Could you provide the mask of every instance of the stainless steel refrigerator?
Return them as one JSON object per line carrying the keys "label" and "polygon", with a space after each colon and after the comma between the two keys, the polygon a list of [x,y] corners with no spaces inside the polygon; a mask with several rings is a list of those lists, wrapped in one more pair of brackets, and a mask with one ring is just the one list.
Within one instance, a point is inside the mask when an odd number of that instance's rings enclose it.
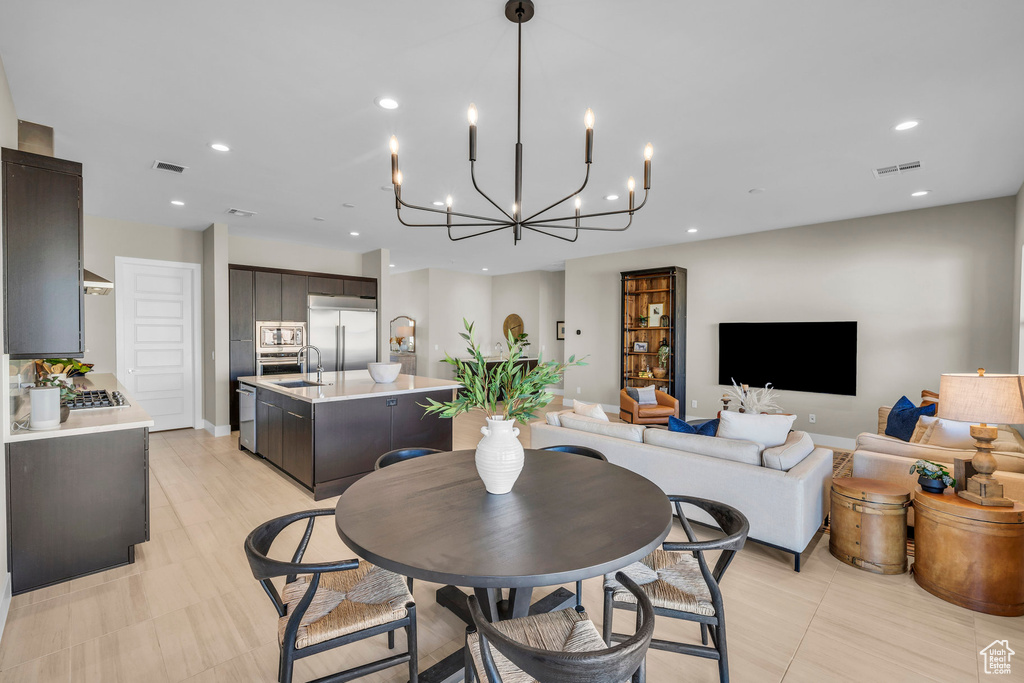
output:
{"label": "stainless steel refrigerator", "polygon": [[[321,352],[323,369],[328,372],[366,369],[368,363],[377,361],[377,319],[376,300],[352,297],[330,296],[309,296],[309,325],[308,336],[310,344],[319,348]],[[309,370],[313,370],[314,354],[310,354]]]}

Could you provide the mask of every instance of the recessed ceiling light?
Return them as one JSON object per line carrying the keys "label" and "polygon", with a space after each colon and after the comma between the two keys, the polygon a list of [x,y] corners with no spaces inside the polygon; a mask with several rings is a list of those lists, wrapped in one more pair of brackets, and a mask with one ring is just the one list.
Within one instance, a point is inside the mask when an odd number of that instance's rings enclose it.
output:
{"label": "recessed ceiling light", "polygon": [[341,205],[345,208],[355,208],[355,204],[349,203],[344,203]]}
{"label": "recessed ceiling light", "polygon": [[445,202],[441,201],[436,201],[432,202],[434,206],[445,206]]}
{"label": "recessed ceiling light", "polygon": [[694,233],[698,232],[698,229],[696,228],[690,228],[686,231],[689,233]]}
{"label": "recessed ceiling light", "polygon": [[171,200],[170,204],[177,206],[184,206],[184,202],[180,200]]}
{"label": "recessed ceiling light", "polygon": [[315,216],[314,215],[313,220],[316,221],[320,222],[325,221],[325,218],[323,217]]}
{"label": "recessed ceiling light", "polygon": [[399,105],[395,99],[388,97],[380,97],[375,100],[375,102],[377,105],[384,109],[390,110],[397,109]]}
{"label": "recessed ceiling light", "polygon": [[395,264],[389,264],[390,269],[395,267]]}
{"label": "recessed ceiling light", "polygon": [[893,128],[897,131],[904,131],[909,130],[919,125],[919,121],[915,120],[908,120],[898,124]]}
{"label": "recessed ceiling light", "polygon": [[763,193],[765,192],[765,188],[753,188],[748,190],[749,195],[750,194],[758,194]]}
{"label": "recessed ceiling light", "polygon": [[213,149],[220,152],[226,152],[230,151],[230,147],[228,145],[221,143],[213,143],[209,145]]}
{"label": "recessed ceiling light", "polygon": [[619,196],[615,194],[609,194],[604,197],[605,200],[607,200],[611,201],[619,199]]}
{"label": "recessed ceiling light", "polygon": [[930,190],[918,190],[920,191],[916,191],[911,194],[912,197],[919,197],[927,195],[930,193]]}
{"label": "recessed ceiling light", "polygon": [[359,236],[360,233],[356,231],[353,231],[349,233],[352,236]]}
{"label": "recessed ceiling light", "polygon": [[483,266],[482,271],[488,271],[488,268]]}

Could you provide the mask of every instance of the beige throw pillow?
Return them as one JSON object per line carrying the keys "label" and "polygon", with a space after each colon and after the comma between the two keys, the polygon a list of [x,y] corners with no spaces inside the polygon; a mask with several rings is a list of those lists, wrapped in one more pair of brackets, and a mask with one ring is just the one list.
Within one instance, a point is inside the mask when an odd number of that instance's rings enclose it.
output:
{"label": "beige throw pillow", "polygon": [[589,404],[573,399],[573,411],[575,414],[593,418],[605,421],[609,421],[607,416],[599,404]]}
{"label": "beige throw pillow", "polygon": [[975,441],[970,434],[970,423],[925,416],[921,416],[918,424],[926,424],[926,429],[921,439],[921,443],[934,446],[958,449],[975,449]]}
{"label": "beige throw pillow", "polygon": [[762,463],[764,467],[777,470],[787,471],[798,464],[812,452],[815,447],[809,434],[800,430],[789,433],[785,443],[779,446],[765,449],[762,454]]}
{"label": "beige throw pillow", "polygon": [[795,415],[748,414],[730,411],[721,411],[717,436],[727,438],[751,441],[759,443],[769,448],[781,445],[785,442],[795,419]]}

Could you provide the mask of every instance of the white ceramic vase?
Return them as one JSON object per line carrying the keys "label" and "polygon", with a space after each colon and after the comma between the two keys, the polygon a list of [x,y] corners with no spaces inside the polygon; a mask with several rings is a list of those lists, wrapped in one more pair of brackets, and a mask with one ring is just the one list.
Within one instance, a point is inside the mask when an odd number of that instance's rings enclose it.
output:
{"label": "white ceramic vase", "polygon": [[510,492],[523,467],[524,461],[524,450],[517,438],[520,432],[515,426],[515,420],[506,420],[495,418],[486,418],[487,426],[481,428],[481,432],[484,436],[476,447],[475,462],[478,473],[484,484],[487,491],[492,494],[504,494]]}

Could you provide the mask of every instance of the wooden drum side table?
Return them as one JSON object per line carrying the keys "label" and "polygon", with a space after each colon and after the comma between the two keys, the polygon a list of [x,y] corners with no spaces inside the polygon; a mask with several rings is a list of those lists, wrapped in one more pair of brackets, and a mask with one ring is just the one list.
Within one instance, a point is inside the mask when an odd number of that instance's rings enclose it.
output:
{"label": "wooden drum side table", "polygon": [[877,574],[900,574],[907,571],[907,509],[911,495],[907,489],[887,481],[859,478],[837,478],[832,481],[829,545],[831,554],[848,565]]}
{"label": "wooden drum side table", "polygon": [[915,559],[913,574],[918,585],[939,598],[971,610],[1001,616],[1024,616],[1024,505],[1017,503],[1012,507],[981,506],[959,497],[951,490],[939,494],[924,492],[919,487],[914,496],[915,522]]}

